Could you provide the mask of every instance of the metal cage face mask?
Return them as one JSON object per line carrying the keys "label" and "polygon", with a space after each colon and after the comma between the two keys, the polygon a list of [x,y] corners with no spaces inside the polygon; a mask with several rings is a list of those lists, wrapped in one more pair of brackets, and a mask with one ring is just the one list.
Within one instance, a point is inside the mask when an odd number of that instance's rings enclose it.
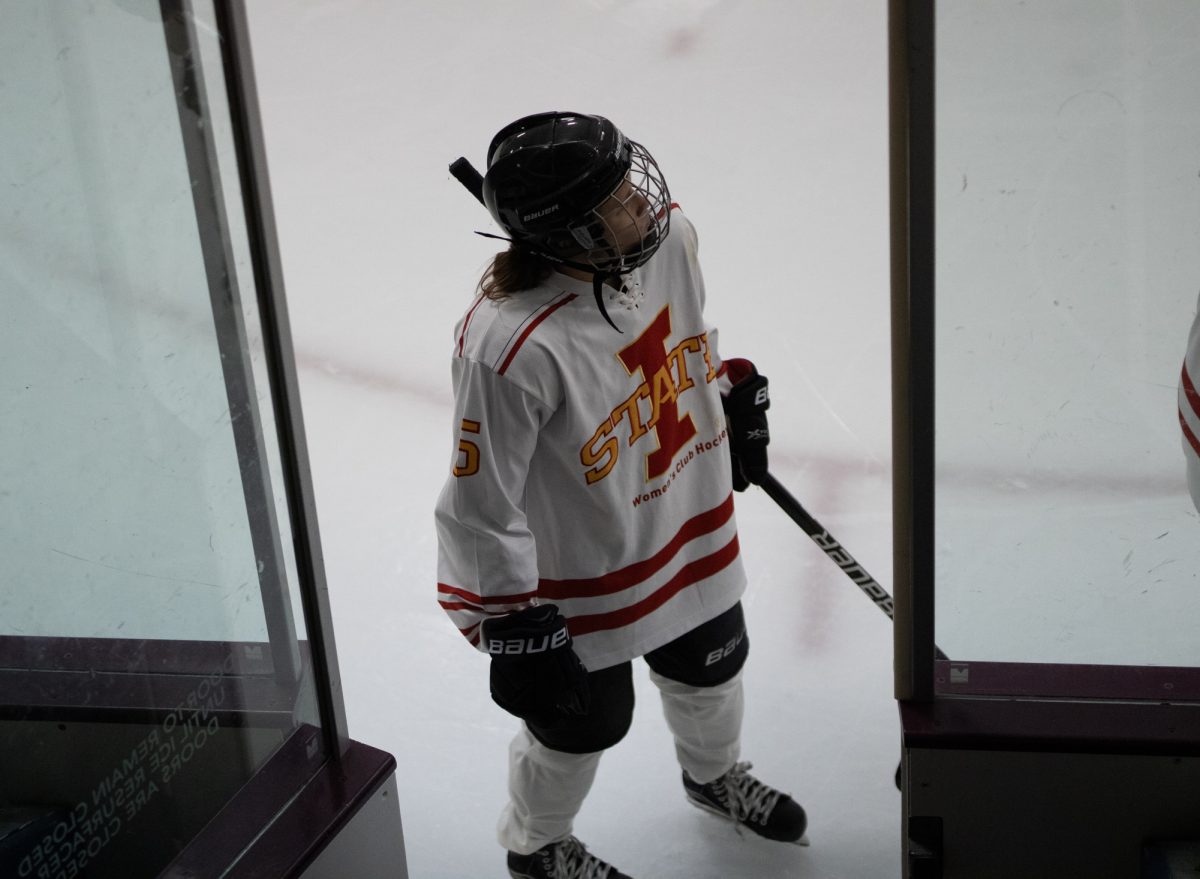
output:
{"label": "metal cage face mask", "polygon": [[584,251],[568,259],[591,266],[599,274],[625,274],[645,264],[657,250],[669,232],[670,212],[670,194],[658,165],[646,149],[638,143],[629,141],[631,164],[625,179],[614,192],[581,219],[569,226],[570,235]]}

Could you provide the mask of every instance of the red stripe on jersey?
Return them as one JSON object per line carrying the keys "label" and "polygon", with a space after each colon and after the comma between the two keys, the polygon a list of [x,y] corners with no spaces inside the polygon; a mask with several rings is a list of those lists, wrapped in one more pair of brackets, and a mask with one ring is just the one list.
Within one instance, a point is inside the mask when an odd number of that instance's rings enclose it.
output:
{"label": "red stripe on jersey", "polygon": [[488,605],[502,605],[523,603],[531,601],[538,596],[538,591],[532,591],[513,595],[481,596],[464,589],[439,582],[438,587],[439,593],[444,593],[451,596],[457,596],[477,609],[482,610]]}
{"label": "red stripe on jersey", "polygon": [[475,605],[464,602],[455,602],[439,600],[439,605],[447,611],[469,611],[491,615],[499,615],[505,613],[505,611],[497,611],[482,609]]}
{"label": "red stripe on jersey", "polygon": [[486,297],[481,293],[479,297],[468,312],[465,319],[458,343],[458,356],[462,358],[464,349],[465,339],[474,312]]}
{"label": "red stripe on jersey", "polygon": [[1188,371],[1186,360],[1182,366],[1181,381],[1185,396],[1191,407],[1193,412],[1200,418],[1200,394],[1193,383]]}
{"label": "red stripe on jersey", "polygon": [[532,332],[547,318],[557,310],[577,298],[576,294],[569,294],[564,298],[544,309],[527,327],[514,344],[497,372],[503,375],[518,351]]}
{"label": "red stripe on jersey", "polygon": [[665,214],[672,210],[680,209],[680,205],[676,202],[671,202],[667,208],[660,210],[656,216],[656,219],[662,219]]}
{"label": "red stripe on jersey", "polygon": [[735,510],[732,492],[721,505],[689,519],[666,545],[652,556],[623,568],[595,578],[557,580],[539,579],[539,595],[544,598],[561,599],[604,596],[619,592],[644,582],[666,566],[688,542],[718,529],[728,522]]}
{"label": "red stripe on jersey", "polygon": [[703,558],[694,561],[683,567],[669,581],[643,600],[617,611],[572,617],[567,622],[569,632],[575,637],[599,631],[615,629],[627,626],[649,615],[687,587],[716,574],[735,560],[740,552],[736,534],[725,547]]}
{"label": "red stripe on jersey", "polygon": [[1185,437],[1195,453],[1200,457],[1200,441],[1190,427],[1182,410],[1178,412],[1181,429]]}

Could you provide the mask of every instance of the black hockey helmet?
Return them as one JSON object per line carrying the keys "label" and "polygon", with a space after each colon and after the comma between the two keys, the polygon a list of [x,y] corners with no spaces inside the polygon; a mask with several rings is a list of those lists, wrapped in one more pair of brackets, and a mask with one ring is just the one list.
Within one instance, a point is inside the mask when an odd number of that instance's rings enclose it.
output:
{"label": "black hockey helmet", "polygon": [[610,277],[625,274],[648,261],[669,232],[670,195],[655,159],[641,145],[627,139],[613,123],[604,117],[566,112],[548,112],[524,117],[503,128],[492,140],[487,155],[487,170],[482,182],[482,200],[495,220],[515,241],[561,263]]}

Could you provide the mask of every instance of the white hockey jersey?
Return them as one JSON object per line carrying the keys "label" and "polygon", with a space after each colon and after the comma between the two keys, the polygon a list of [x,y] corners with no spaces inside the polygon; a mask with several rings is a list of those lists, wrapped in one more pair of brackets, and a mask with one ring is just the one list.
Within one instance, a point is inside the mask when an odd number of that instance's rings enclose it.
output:
{"label": "white hockey jersey", "polygon": [[1200,390],[1200,307],[1198,303],[1198,313],[1191,328],[1178,388],[1178,415],[1182,433],[1182,439],[1189,489],[1196,507],[1200,511]]}
{"label": "white hockey jersey", "polygon": [[607,311],[622,333],[608,325],[596,306],[591,283],[555,273],[541,286],[497,302],[479,296],[456,326],[453,359],[455,450],[451,472],[437,503],[439,601],[468,641],[479,647],[481,621],[536,603],[556,603],[568,621],[578,655],[589,670],[605,668],[651,651],[734,606],[747,582],[739,555],[721,389],[730,386],[716,349],[716,332],[703,320],[704,293],[694,228],[674,205],[669,234],[651,261],[628,277],[625,293],[605,288]]}

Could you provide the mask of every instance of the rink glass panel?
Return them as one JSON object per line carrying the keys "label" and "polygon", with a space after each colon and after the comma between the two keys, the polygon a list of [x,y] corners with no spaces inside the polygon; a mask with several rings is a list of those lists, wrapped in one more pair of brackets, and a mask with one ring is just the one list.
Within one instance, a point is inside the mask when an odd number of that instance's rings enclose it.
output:
{"label": "rink glass panel", "polygon": [[936,3],[936,43],[935,580],[937,645],[953,659],[1018,663],[1193,667],[1200,664],[1194,621],[1200,618],[1200,522],[1188,492],[1176,405],[1176,388],[1200,282],[1200,5],[1184,1],[1148,3],[1114,0],[992,1]]}
{"label": "rink glass panel", "polygon": [[[0,296],[4,302],[0,381],[4,452],[0,460],[0,674],[5,675],[0,718],[0,875],[144,876],[157,873],[282,744],[319,724],[267,373],[218,37],[211,3],[99,2],[8,4],[0,34],[1,115]],[[300,756],[312,760],[321,750],[320,736],[309,734]]]}

